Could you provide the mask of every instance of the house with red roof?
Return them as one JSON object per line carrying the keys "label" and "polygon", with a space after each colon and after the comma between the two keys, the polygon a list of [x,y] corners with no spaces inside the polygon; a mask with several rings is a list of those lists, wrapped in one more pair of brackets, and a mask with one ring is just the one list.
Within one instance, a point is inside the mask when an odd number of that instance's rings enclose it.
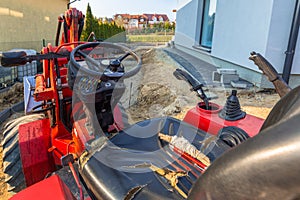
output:
{"label": "house with red roof", "polygon": [[123,27],[126,29],[141,29],[146,27],[150,27],[154,24],[164,23],[169,22],[169,19],[167,15],[165,14],[143,14],[139,15],[121,14],[115,14],[114,17],[114,21],[119,25],[125,26]]}

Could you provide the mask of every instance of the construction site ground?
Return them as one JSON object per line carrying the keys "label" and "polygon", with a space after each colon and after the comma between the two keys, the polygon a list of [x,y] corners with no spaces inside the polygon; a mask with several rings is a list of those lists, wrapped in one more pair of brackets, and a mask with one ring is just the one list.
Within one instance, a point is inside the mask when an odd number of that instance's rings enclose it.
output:
{"label": "construction site ground", "polygon": [[[177,68],[183,68],[182,64],[178,63],[178,60],[172,58],[168,52],[175,53],[169,47],[144,44],[132,44],[129,46],[142,57],[142,69],[137,76],[133,77],[125,81],[128,87],[124,96],[121,100],[129,116],[129,122],[132,123],[150,118],[162,116],[173,116],[180,119],[184,118],[186,111],[195,106],[200,100],[194,92],[190,91],[190,85],[183,81],[177,80],[173,75],[173,71]],[[279,99],[278,95],[272,90],[262,90],[258,88],[248,88],[250,89],[238,90],[238,96],[242,109],[248,113],[262,118],[266,118],[269,112]],[[8,90],[0,94],[0,111],[6,109],[23,99],[22,83],[18,83]],[[211,101],[224,106],[227,96],[231,93],[232,88],[225,88],[220,85],[216,86],[212,84],[208,84],[205,88],[207,92],[219,97]],[[0,153],[1,159],[0,178],[0,199],[7,199],[12,195],[6,192],[5,177],[3,172],[2,153],[3,150],[1,146]],[[180,51],[177,51],[179,58],[183,58],[187,62],[190,58],[185,54],[180,55]],[[16,118],[24,114],[22,113],[15,113],[10,119]],[[201,74],[201,66],[197,66],[195,74]],[[210,76],[204,71],[205,77]],[[3,131],[1,128],[1,138]],[[7,123],[3,122],[2,126]]]}

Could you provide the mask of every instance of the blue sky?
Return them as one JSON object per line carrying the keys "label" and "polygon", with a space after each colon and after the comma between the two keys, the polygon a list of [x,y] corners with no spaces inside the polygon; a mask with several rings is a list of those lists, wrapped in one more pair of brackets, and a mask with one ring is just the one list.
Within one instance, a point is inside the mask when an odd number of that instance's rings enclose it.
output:
{"label": "blue sky", "polygon": [[119,13],[123,14],[124,13],[133,14],[154,13],[163,14],[167,14],[171,20],[175,20],[176,14],[172,12],[173,9],[177,9],[178,2],[179,0],[128,0],[124,1],[120,0],[81,0],[71,4],[71,7],[75,7],[80,10],[84,13],[86,12],[87,4],[89,3],[92,9],[93,15],[99,17],[111,17],[115,14]]}

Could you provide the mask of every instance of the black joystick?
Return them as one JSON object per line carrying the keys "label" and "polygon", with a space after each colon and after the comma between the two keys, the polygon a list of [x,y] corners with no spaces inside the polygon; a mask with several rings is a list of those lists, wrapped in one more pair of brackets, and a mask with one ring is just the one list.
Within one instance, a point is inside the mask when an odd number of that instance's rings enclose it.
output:
{"label": "black joystick", "polygon": [[239,101],[237,96],[237,92],[236,90],[232,90],[232,94],[228,97],[226,103],[224,107],[219,114],[219,117],[229,121],[235,121],[244,118],[246,115],[246,113],[241,110]]}

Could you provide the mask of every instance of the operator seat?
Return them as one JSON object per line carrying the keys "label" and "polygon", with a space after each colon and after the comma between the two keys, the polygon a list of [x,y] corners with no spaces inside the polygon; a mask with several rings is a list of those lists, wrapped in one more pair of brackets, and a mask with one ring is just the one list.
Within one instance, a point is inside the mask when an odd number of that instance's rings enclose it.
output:
{"label": "operator seat", "polygon": [[279,101],[274,107],[263,125],[259,134],[254,137],[249,139],[240,145],[227,152],[216,160],[207,170],[204,174],[200,176],[192,188],[188,199],[282,199],[300,199],[300,116],[300,86],[290,92]]}
{"label": "operator seat", "polygon": [[[199,166],[187,161],[174,151],[167,144],[159,139],[157,133],[182,136],[188,140],[199,149],[204,148],[203,153],[207,155],[212,161],[231,148],[221,140],[214,140],[206,145],[200,142],[210,138],[210,135],[203,131],[198,129],[191,125],[170,117],[162,117],[139,122],[120,132],[109,140],[104,142],[103,145],[95,145],[95,150],[92,150],[86,162],[81,163],[82,167],[80,173],[90,192],[97,199],[184,199],[182,195],[170,185],[166,179],[149,168],[149,166],[176,171],[187,172],[187,176],[178,177],[177,186],[187,194],[201,173]],[[99,143],[100,140],[94,141]]]}
{"label": "operator seat", "polygon": [[288,118],[290,118],[295,115],[300,113],[300,86],[292,90],[286,95],[279,100],[276,105],[275,105],[265,121],[261,129],[261,131],[270,126],[280,121],[284,121]]}

